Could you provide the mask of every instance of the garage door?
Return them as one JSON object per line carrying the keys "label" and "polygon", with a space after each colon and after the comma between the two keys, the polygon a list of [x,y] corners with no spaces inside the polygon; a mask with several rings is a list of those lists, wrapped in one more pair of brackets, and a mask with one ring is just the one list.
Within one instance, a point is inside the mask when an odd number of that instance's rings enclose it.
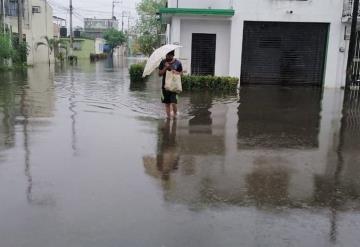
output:
{"label": "garage door", "polygon": [[321,86],[323,81],[326,47],[328,35],[328,24],[318,23],[293,23],[271,22],[244,22],[244,36],[242,61],[241,84],[268,84],[297,85],[304,84]]}

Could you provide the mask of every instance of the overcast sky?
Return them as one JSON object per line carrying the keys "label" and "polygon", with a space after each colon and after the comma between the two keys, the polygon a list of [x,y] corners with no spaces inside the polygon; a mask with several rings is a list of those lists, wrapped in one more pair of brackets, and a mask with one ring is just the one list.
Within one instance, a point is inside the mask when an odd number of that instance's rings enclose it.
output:
{"label": "overcast sky", "polygon": [[[73,19],[74,27],[79,26],[83,27],[83,19],[96,17],[97,18],[111,18],[112,6],[113,0],[73,0],[74,14]],[[115,4],[115,15],[120,21],[122,11],[126,11],[125,16],[131,16],[130,17],[130,25],[134,25],[136,18],[136,4],[141,0],[116,0],[114,1],[119,2]],[[53,15],[69,20],[69,0],[48,0],[49,4],[53,7]],[[128,21],[126,17],[124,19],[124,29],[128,29],[127,28]],[[121,28],[121,21],[120,26]]]}

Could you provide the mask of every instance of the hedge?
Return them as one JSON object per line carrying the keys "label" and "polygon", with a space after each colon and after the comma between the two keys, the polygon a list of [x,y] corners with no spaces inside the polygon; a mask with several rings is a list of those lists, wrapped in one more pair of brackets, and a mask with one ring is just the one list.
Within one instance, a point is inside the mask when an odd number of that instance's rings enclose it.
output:
{"label": "hedge", "polygon": [[[182,75],[182,85],[184,91],[189,91],[203,89],[201,90],[224,91],[236,91],[240,79],[233,77],[228,77],[208,76],[186,75]],[[130,77],[131,82],[142,82],[147,78],[142,78],[142,76],[145,65],[143,62],[139,64],[135,64],[131,65],[129,69]]]}
{"label": "hedge", "polygon": [[182,81],[183,89],[187,91],[203,89],[207,89],[215,91],[236,91],[239,81],[239,79],[234,77],[229,77],[207,76],[187,75],[183,75],[185,76],[182,76]]}
{"label": "hedge", "polygon": [[140,63],[136,64],[132,64],[129,69],[130,78],[131,82],[142,82],[147,78],[144,78],[142,77],[145,66],[145,64],[143,63]]}

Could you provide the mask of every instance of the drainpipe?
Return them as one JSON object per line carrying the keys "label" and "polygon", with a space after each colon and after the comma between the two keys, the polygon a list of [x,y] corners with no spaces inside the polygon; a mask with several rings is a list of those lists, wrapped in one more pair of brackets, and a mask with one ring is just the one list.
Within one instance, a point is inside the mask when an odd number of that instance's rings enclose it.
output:
{"label": "drainpipe", "polygon": [[349,47],[349,51],[347,65],[346,85],[346,88],[348,88],[352,82],[352,72],[354,56],[356,43],[356,39],[357,21],[359,9],[359,0],[355,0],[354,3],[352,17],[351,33]]}

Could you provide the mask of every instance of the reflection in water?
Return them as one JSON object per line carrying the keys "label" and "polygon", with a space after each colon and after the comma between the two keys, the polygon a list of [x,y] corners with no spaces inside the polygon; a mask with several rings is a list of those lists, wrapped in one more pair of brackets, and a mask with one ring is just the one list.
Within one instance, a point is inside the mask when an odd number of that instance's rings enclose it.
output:
{"label": "reflection in water", "polygon": [[254,161],[254,171],[246,176],[246,185],[248,189],[247,194],[248,192],[249,197],[254,201],[256,205],[260,207],[264,205],[277,206],[284,206],[289,205],[289,196],[288,191],[290,180],[290,174],[288,166],[289,162],[280,158],[270,159],[266,156],[263,156]]}
{"label": "reflection in water", "polygon": [[164,188],[170,189],[170,185],[171,181],[170,177],[172,172],[178,168],[179,162],[179,156],[177,152],[176,137],[177,121],[175,120],[172,121],[168,118],[165,123],[161,124],[160,122],[159,131],[158,152],[155,158],[148,156],[144,157],[144,164],[147,175],[148,174],[163,181]]}
{"label": "reflection in water", "polygon": [[130,82],[130,88],[129,86],[130,91],[135,91],[135,92],[137,91],[142,92],[146,90],[146,85],[148,85],[144,82]]}
{"label": "reflection in water", "polygon": [[[334,100],[338,97],[335,91],[325,90],[322,102],[321,93],[317,88],[295,88],[287,89],[275,87],[271,88],[243,88],[240,97],[241,105],[229,104],[222,108],[212,102],[212,97],[190,95],[190,120],[178,120],[176,143],[176,168],[171,177],[171,186],[164,187],[164,197],[168,202],[185,204],[192,208],[205,208],[229,205],[244,206],[254,206],[260,209],[301,209],[313,211],[319,208],[329,210],[329,239],[335,243],[339,234],[338,225],[340,212],[360,210],[360,158],[359,154],[360,144],[359,132],[360,126],[360,111],[358,99],[346,100],[344,106],[344,116],[341,122],[341,108],[327,102],[326,99]],[[158,151],[160,156],[164,154],[166,147],[173,149],[172,144],[159,137],[160,142]],[[238,135],[236,136],[230,126],[238,126]],[[165,177],[149,172],[147,167],[147,173],[163,179]],[[164,171],[163,166],[157,166],[156,172]],[[165,173],[168,181],[169,168]],[[236,149],[230,148],[237,142]],[[172,164],[169,160],[168,165]]]}
{"label": "reflection in water", "polygon": [[264,88],[252,87],[245,87],[241,89],[239,110],[238,111],[239,118],[238,127],[239,149],[250,148],[257,148],[261,147],[268,148],[305,148],[310,149],[318,147],[318,137],[320,118],[321,89],[313,88],[300,88],[297,90],[293,88],[278,88],[269,86]]}
{"label": "reflection in water", "polygon": [[[53,71],[47,67],[38,67],[32,68],[24,72],[18,71],[7,74],[2,74],[0,86],[0,116],[4,115],[0,127],[0,137],[5,136],[5,146],[11,143],[11,147],[15,145],[15,127],[20,126],[22,130],[23,147],[24,155],[24,172],[27,182],[26,197],[29,204],[44,205],[54,201],[48,196],[42,196],[34,200],[34,181],[31,163],[31,134],[35,132],[37,128],[43,130],[49,123],[48,119],[53,116],[54,104],[55,99],[54,94],[53,75]],[[0,153],[2,145],[0,143]]]}
{"label": "reflection in water", "polygon": [[0,151],[6,148],[13,147],[15,143],[15,132],[14,130],[16,117],[19,113],[20,109],[19,108],[21,98],[16,92],[21,89],[26,81],[27,76],[27,72],[22,70],[16,73],[8,73],[4,72],[0,74]]}
{"label": "reflection in water", "polygon": [[[192,106],[189,115],[193,117],[189,120],[189,125],[194,127],[196,130],[196,126],[211,126],[212,122],[211,113],[209,110],[211,108],[212,104],[212,97],[210,93],[209,92],[203,92],[200,98],[199,95],[191,95],[190,98],[190,105]],[[204,131],[210,131],[209,134],[211,134],[211,127],[209,129]]]}
{"label": "reflection in water", "polygon": [[77,142],[76,123],[76,117],[77,115],[75,98],[76,100],[76,93],[74,73],[73,69],[71,69],[70,75],[69,102],[70,103],[69,108],[69,109],[71,113],[70,119],[71,117],[71,141],[72,139],[71,146],[73,151],[73,155],[76,156],[77,156],[78,151],[77,146]]}
{"label": "reflection in water", "polygon": [[32,203],[32,196],[33,180],[31,172],[31,165],[30,156],[31,154],[29,146],[29,135],[28,131],[29,123],[29,118],[26,105],[27,93],[26,89],[23,89],[23,92],[21,98],[21,116],[22,114],[24,120],[23,121],[22,126],[23,124],[23,138],[24,144],[23,142],[24,150],[24,154],[25,170],[24,170],[28,185],[26,192],[26,195],[28,203]]}
{"label": "reflection in water", "polygon": [[[0,226],[1,244],[5,246],[47,246],[51,242],[54,247],[71,245],[88,246],[110,245],[116,242],[131,246],[287,246],[330,246],[357,246],[360,209],[360,174],[359,97],[346,97],[342,119],[343,91],[326,90],[322,93],[316,88],[287,88],[265,87],[242,88],[239,102],[232,96],[221,96],[202,92],[182,93],[180,102],[181,116],[175,121],[158,120],[163,109],[159,101],[159,77],[153,78],[143,89],[131,91],[127,69],[115,64],[112,70],[104,69],[104,63],[80,64],[71,68],[56,68],[55,82],[47,66],[31,69],[24,75],[0,75],[7,83],[0,83],[0,194],[2,205],[0,209]],[[151,179],[144,179],[144,170]]]}

